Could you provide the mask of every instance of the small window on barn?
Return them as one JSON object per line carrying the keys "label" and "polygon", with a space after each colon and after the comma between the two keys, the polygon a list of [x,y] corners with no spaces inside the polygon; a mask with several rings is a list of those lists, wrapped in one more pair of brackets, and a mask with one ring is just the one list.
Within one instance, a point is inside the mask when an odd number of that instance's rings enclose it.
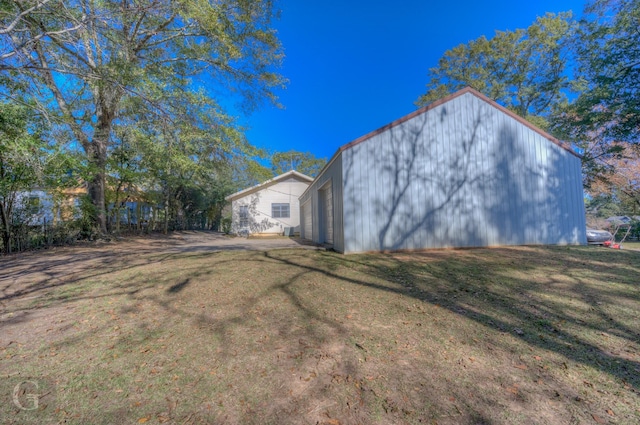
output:
{"label": "small window on barn", "polygon": [[272,217],[275,218],[289,218],[290,216],[290,204],[288,203],[273,203],[272,206]]}
{"label": "small window on barn", "polygon": [[248,207],[247,205],[243,205],[239,207],[239,226],[243,228],[248,227],[249,223],[249,212]]}

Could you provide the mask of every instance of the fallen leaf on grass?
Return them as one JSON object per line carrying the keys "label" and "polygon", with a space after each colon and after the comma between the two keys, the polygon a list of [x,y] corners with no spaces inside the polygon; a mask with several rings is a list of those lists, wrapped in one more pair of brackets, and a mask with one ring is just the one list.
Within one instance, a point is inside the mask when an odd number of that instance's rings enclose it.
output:
{"label": "fallen leaf on grass", "polygon": [[534,355],[534,359],[539,361],[542,360],[542,357],[536,355],[535,357]]}
{"label": "fallen leaf on grass", "polygon": [[519,365],[515,365],[514,367],[521,370],[528,370],[528,366],[527,366],[524,364],[517,364]]}
{"label": "fallen leaf on grass", "polygon": [[594,414],[592,414],[593,419],[599,424],[606,424],[607,422],[607,421]]}
{"label": "fallen leaf on grass", "polygon": [[615,416],[615,414],[611,409],[607,409],[606,411],[608,415],[609,414],[611,416]]}
{"label": "fallen leaf on grass", "polygon": [[137,422],[140,423],[145,423],[151,418],[147,417],[141,417],[143,418],[139,418]]}

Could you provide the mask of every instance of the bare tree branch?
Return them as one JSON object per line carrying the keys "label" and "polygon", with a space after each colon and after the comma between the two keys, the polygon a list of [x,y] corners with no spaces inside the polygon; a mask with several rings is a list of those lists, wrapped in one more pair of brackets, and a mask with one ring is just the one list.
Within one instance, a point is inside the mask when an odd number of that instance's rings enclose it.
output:
{"label": "bare tree branch", "polygon": [[44,0],[37,3],[32,7],[21,12],[7,27],[0,29],[0,35],[10,33],[15,27],[25,16],[47,4],[50,0]]}

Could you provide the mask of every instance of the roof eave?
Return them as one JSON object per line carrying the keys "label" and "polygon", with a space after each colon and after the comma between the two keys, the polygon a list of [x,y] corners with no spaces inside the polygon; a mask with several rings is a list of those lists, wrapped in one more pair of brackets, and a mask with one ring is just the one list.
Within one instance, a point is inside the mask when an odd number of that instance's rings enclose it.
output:
{"label": "roof eave", "polygon": [[465,94],[469,93],[488,103],[499,110],[547,139],[577,157],[582,159],[582,156],[573,150],[569,144],[561,141],[523,118],[476,90],[470,87],[465,88],[431,103],[388,124],[362,136],[340,147],[338,151],[343,151],[361,143],[375,136],[399,125],[411,119],[435,108]]}
{"label": "roof eave", "polygon": [[225,200],[232,201],[242,196],[258,190],[262,187],[265,187],[274,184],[283,179],[291,176],[295,176],[308,181],[310,184],[314,179],[311,177],[296,171],[297,170],[291,170],[261,183],[234,193],[225,197]]}

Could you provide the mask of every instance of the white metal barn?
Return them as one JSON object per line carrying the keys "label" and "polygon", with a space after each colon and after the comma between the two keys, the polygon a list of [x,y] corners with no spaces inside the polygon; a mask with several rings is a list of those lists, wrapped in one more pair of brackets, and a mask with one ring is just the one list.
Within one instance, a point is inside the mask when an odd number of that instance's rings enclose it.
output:
{"label": "white metal barn", "polygon": [[586,223],[583,196],[580,159],[569,147],[473,89],[466,88],[341,147],[300,198],[301,236],[317,243],[331,244],[336,251],[345,253],[455,247],[543,244],[586,244]]}
{"label": "white metal barn", "polygon": [[283,234],[286,228],[299,228],[299,197],[308,187],[313,178],[292,170],[255,186],[238,192],[226,197],[226,201],[231,201],[232,211],[232,232],[236,234],[246,232],[250,234]]}

